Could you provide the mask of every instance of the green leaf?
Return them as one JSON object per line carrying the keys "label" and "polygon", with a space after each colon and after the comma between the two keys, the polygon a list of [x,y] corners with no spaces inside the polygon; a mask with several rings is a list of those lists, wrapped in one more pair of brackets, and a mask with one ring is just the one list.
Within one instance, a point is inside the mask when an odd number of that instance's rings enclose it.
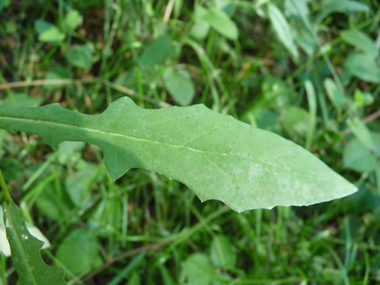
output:
{"label": "green leaf", "polygon": [[8,97],[1,101],[0,108],[12,108],[14,107],[13,103],[16,103],[17,107],[27,108],[30,107],[36,107],[40,106],[43,101],[43,98],[37,97],[32,96],[25,93],[13,93],[14,102]]}
{"label": "green leaf", "polygon": [[216,278],[213,280],[212,285],[219,285],[230,284],[234,284],[234,278],[229,275],[228,273],[219,271],[214,274],[220,279],[218,280],[216,280]]}
{"label": "green leaf", "polygon": [[62,143],[61,143],[57,151],[59,152],[58,158],[58,162],[63,165],[65,165],[68,163],[74,163],[78,161],[81,157],[81,153],[80,153],[85,147],[85,143],[81,142],[64,142]]}
{"label": "green leaf", "polygon": [[6,232],[10,243],[13,262],[18,274],[20,284],[26,285],[39,284],[37,285],[44,284],[48,285],[55,284],[65,284],[64,279],[64,272],[61,268],[55,267],[50,267],[41,259],[40,250],[44,243],[38,240],[30,234],[26,227],[24,218],[18,208],[13,201],[10,201],[6,208],[5,215]]}
{"label": "green leaf", "polygon": [[310,119],[309,113],[305,109],[298,107],[294,106],[290,106],[283,109],[281,117],[281,121],[284,129],[293,140],[297,141],[301,138],[306,138],[309,127],[309,123]]}
{"label": "green leaf", "polygon": [[349,44],[354,46],[366,53],[375,58],[378,56],[379,52],[378,48],[376,46],[373,40],[365,34],[359,31],[355,30],[344,30],[346,31],[341,31],[340,34],[343,40]]}
{"label": "green leaf", "polygon": [[285,0],[285,13],[288,17],[292,17],[296,19],[300,19],[303,17],[301,16],[307,17],[309,13],[308,2],[311,0]]}
{"label": "green leaf", "polygon": [[345,61],[344,68],[347,72],[365,81],[376,83],[380,83],[380,69],[379,67],[371,56],[367,54],[353,54]]}
{"label": "green leaf", "polygon": [[[92,216],[91,221],[95,222],[99,227],[97,230],[97,234],[104,236],[108,236],[113,235],[115,231],[119,230],[122,222],[122,213],[121,211],[122,207],[120,199],[118,196],[110,196],[112,197],[107,197],[101,200],[98,204],[96,211]],[[91,203],[88,204],[91,205]]]}
{"label": "green leaf", "polygon": [[299,56],[299,54],[296,46],[293,40],[293,37],[291,32],[291,28],[286,19],[280,10],[274,4],[270,3],[268,3],[268,15],[276,33],[280,40],[288,50],[291,54],[294,60],[298,62]]}
{"label": "green leaf", "polygon": [[85,274],[98,267],[102,265],[103,261],[99,255],[99,246],[98,242],[96,238],[93,234],[82,229],[77,229],[70,233],[63,241],[59,246],[56,255],[57,258],[71,273],[76,274],[80,273]]}
{"label": "green leaf", "polygon": [[162,64],[168,59],[175,56],[176,52],[176,48],[173,43],[169,36],[164,36],[157,38],[153,43],[144,50],[140,57],[140,63],[146,66],[151,66],[157,64]]}
{"label": "green leaf", "polygon": [[80,45],[75,45],[73,49],[69,51],[67,51],[65,55],[66,57],[70,62],[70,63],[79,68],[86,69],[90,69],[92,66],[92,58],[94,50],[94,47],[92,43],[86,43],[88,44]]}
{"label": "green leaf", "polygon": [[49,218],[55,220],[62,222],[66,220],[70,216],[71,212],[70,204],[65,196],[62,198],[57,192],[55,188],[49,184],[44,187],[42,192],[38,198],[36,202],[36,206],[40,214],[44,215]]}
{"label": "green leaf", "polygon": [[96,167],[92,164],[88,164],[85,168],[67,177],[65,181],[66,188],[69,195],[72,201],[76,206],[80,206],[85,200],[89,198],[88,196],[90,193],[91,187],[90,189],[91,184],[90,183],[94,178],[93,176],[97,174]]}
{"label": "green leaf", "polygon": [[348,119],[347,123],[358,140],[365,146],[370,150],[372,149],[373,143],[372,137],[370,132],[368,129],[361,121],[358,117],[356,117],[352,119]]}
{"label": "green leaf", "polygon": [[72,10],[65,16],[64,21],[64,27],[67,32],[75,31],[78,27],[82,24],[83,18],[77,10]]}
{"label": "green leaf", "polygon": [[239,35],[238,29],[236,25],[225,12],[216,6],[212,6],[207,9],[200,6],[196,6],[196,16],[195,16],[197,20],[201,20],[207,23],[219,33],[226,38],[232,40],[237,40]]}
{"label": "green leaf", "polygon": [[324,18],[332,13],[340,12],[341,13],[363,12],[369,12],[370,8],[365,4],[357,1],[345,0],[325,0],[322,6],[322,8],[316,17],[315,22],[314,20],[314,25],[317,26]]}
{"label": "green leaf", "polygon": [[[11,255],[10,246],[8,241],[6,237],[6,230],[4,222],[3,213],[3,208],[0,204],[0,253],[2,253],[7,257]],[[50,243],[46,237],[42,234],[40,230],[36,227],[27,223],[25,223],[27,228],[31,235],[38,239],[39,240],[44,242],[44,244],[42,248],[43,249],[50,247]]]}
{"label": "green leaf", "polygon": [[[343,166],[346,168],[355,170],[361,173],[364,172],[370,172],[375,170],[378,162],[376,157],[373,152],[372,152],[356,138],[353,138],[350,142],[344,149],[343,158],[343,162],[344,162]],[[375,147],[376,154],[380,157],[380,134],[372,134],[372,139],[374,143]]]}
{"label": "green leaf", "polygon": [[38,34],[40,34],[52,27],[54,27],[54,25],[50,23],[43,20],[39,20],[41,19],[34,21],[35,28]]}
{"label": "green leaf", "polygon": [[356,89],[354,93],[354,97],[356,102],[359,106],[369,106],[373,104],[374,102],[374,98],[372,94],[367,92],[363,92],[360,90]]}
{"label": "green leaf", "polygon": [[295,144],[267,131],[254,128],[231,117],[214,112],[202,105],[186,107],[174,107],[158,110],[149,110],[138,107],[131,99],[124,97],[111,104],[106,111],[98,115],[86,115],[64,109],[58,103],[36,108],[22,108],[0,109],[0,128],[12,131],[24,131],[34,133],[45,139],[54,149],[63,141],[83,141],[97,145],[103,149],[105,157],[105,163],[111,176],[114,180],[120,177],[131,168],[142,168],[161,173],[186,185],[194,191],[201,200],[219,199],[238,212],[256,208],[271,208],[277,205],[307,205],[339,198],[350,194],[356,191],[356,187],[337,174],[309,152]]}
{"label": "green leaf", "polygon": [[182,268],[180,276],[180,284],[193,285],[209,285],[212,280],[213,272],[213,268],[208,257],[204,254],[200,253],[196,253],[187,258],[183,264],[182,263]]}
{"label": "green leaf", "polygon": [[232,251],[232,246],[230,242],[226,236],[222,235],[218,235],[213,238],[213,240],[211,244],[211,251],[210,255],[212,263],[216,266],[219,267],[228,269],[229,268],[234,268],[236,264],[237,259],[237,255],[236,253]]}
{"label": "green leaf", "polygon": [[308,31],[304,30],[301,30],[296,32],[295,40],[299,46],[303,49],[308,56],[312,56],[314,52],[316,46],[315,42],[313,38]]}
{"label": "green leaf", "polygon": [[[61,66],[59,66],[50,71],[46,74],[45,80],[56,80],[69,79],[73,77],[73,75],[71,71]],[[46,83],[45,84],[43,87],[45,90],[50,91],[54,91],[62,89],[62,87],[65,85],[61,84],[56,84],[50,85]]]}
{"label": "green leaf", "polygon": [[255,115],[257,126],[258,128],[266,130],[271,132],[280,133],[280,127],[277,116],[276,114],[266,109],[261,109],[256,112]]}
{"label": "green leaf", "polygon": [[167,68],[163,75],[164,82],[166,87],[171,95],[177,103],[183,106],[188,105],[192,102],[194,95],[195,90],[194,85],[189,72],[186,70],[175,70],[172,68]]}
{"label": "green leaf", "polygon": [[333,12],[369,12],[370,8],[365,4],[358,1],[346,0],[328,0],[324,1],[324,8],[329,10]]}
{"label": "green leaf", "polygon": [[51,27],[41,33],[40,33],[38,38],[40,41],[47,42],[51,44],[57,43],[61,41],[65,38],[65,34],[64,34],[55,26],[51,26]]}
{"label": "green leaf", "polygon": [[[132,69],[124,72],[118,75],[116,79],[114,81],[115,84],[136,90],[138,89],[137,83],[136,70]],[[142,83],[145,83],[147,82],[144,82],[144,78],[141,79]]]}
{"label": "green leaf", "polygon": [[345,95],[341,93],[336,84],[335,81],[330,78],[326,78],[324,81],[324,86],[326,90],[326,92],[328,96],[335,108],[341,110],[347,106],[347,101]]}
{"label": "green leaf", "polygon": [[200,40],[202,40],[206,38],[209,32],[210,26],[206,21],[201,20],[197,20],[194,24],[191,29],[190,34],[193,38]]}
{"label": "green leaf", "polygon": [[287,105],[291,104],[292,93],[288,89],[286,84],[280,78],[269,75],[266,75],[262,84],[262,92],[267,105],[273,108],[278,108],[282,109]]}

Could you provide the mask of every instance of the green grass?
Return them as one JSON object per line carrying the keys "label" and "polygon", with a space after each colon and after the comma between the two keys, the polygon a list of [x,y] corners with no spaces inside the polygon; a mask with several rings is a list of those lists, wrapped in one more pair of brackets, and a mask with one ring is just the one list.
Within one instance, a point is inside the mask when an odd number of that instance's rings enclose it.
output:
{"label": "green grass", "polygon": [[[207,35],[201,35],[207,30],[192,2],[206,8],[215,1],[147,1],[108,0],[102,1],[25,0],[21,1],[6,1],[0,12],[0,88],[2,107],[35,106],[56,102],[69,109],[90,114],[100,113],[113,101],[122,96],[130,96],[140,107],[157,108],[178,105],[189,100],[194,104],[202,103],[211,108],[261,128],[275,132],[305,147],[361,189],[357,194],[340,200],[308,207],[278,207],[272,210],[258,210],[235,213],[217,201],[200,202],[186,186],[156,173],[142,170],[132,170],[113,183],[104,167],[101,149],[79,143],[63,143],[55,153],[39,137],[22,133],[13,135],[0,130],[0,167],[15,202],[19,205],[28,222],[39,228],[51,243],[51,247],[41,251],[47,264],[65,267],[67,284],[376,284],[380,282],[380,188],[379,111],[380,77],[373,65],[380,70],[380,37],[379,33],[380,7],[377,1],[363,1],[354,8],[336,11],[321,1],[273,1],[289,24],[290,33],[276,29],[268,14],[267,4],[260,5],[260,1],[216,1],[229,15],[230,21],[223,21],[223,30],[218,30],[220,23],[212,25]],[[17,275],[10,259],[0,255],[0,284],[17,284]],[[360,30],[369,41],[356,38],[351,42],[341,34],[346,30]],[[57,26],[50,35],[35,23],[38,19]],[[292,37],[299,59],[280,39],[283,32],[287,41]],[[170,77],[171,73],[184,82],[179,88],[174,88]],[[351,63],[354,54],[365,54],[365,61]],[[326,78],[331,78],[334,88],[326,90]],[[186,92],[180,87],[185,85],[194,87],[194,92]],[[292,3],[305,3],[304,7],[290,9]],[[364,124],[351,125],[349,120],[361,119]],[[238,27],[238,38],[234,39],[232,24]],[[74,9],[79,12],[67,21],[69,12]],[[368,137],[373,139],[372,149],[366,148]],[[55,36],[56,42],[45,42]],[[82,194],[73,202],[73,195]]]}

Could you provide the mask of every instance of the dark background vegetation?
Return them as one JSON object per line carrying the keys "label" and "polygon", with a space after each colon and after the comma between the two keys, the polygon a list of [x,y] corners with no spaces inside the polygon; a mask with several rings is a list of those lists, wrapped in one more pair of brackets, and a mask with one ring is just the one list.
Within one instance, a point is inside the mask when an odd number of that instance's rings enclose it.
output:
{"label": "dark background vegetation", "polygon": [[[55,153],[37,136],[23,133],[13,134],[0,130],[0,167],[15,199],[29,223],[39,228],[52,244],[41,253],[47,263],[65,267],[67,284],[380,284],[380,126],[379,122],[380,64],[380,6],[378,1],[318,0],[254,1],[119,0],[89,1],[64,0],[0,1],[0,107],[37,106],[56,102],[69,109],[90,114],[100,113],[113,101],[122,96],[130,96],[140,107],[153,108],[202,103],[212,109],[290,139],[306,148],[359,188],[356,194],[339,200],[308,207],[278,207],[272,210],[257,210],[235,213],[217,201],[200,202],[188,188],[157,173],[137,169],[130,171],[113,183],[104,166],[101,150],[94,146],[75,142],[64,142]],[[17,284],[17,277],[11,259],[1,255],[0,284]]]}

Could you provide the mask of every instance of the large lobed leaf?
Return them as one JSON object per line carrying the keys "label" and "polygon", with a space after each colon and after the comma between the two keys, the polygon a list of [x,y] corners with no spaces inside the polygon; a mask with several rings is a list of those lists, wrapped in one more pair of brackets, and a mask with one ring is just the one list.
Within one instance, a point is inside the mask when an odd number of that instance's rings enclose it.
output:
{"label": "large lobed leaf", "polygon": [[202,201],[213,199],[221,200],[233,209],[239,212],[250,209],[261,208],[271,208],[278,205],[308,205],[342,197],[357,191],[354,186],[332,170],[313,155],[299,146],[272,133],[252,127],[229,116],[219,114],[201,105],[153,110],[143,109],[135,105],[131,99],[124,97],[111,104],[106,111],[98,115],[86,115],[63,109],[58,103],[36,108],[0,109],[0,128],[12,131],[24,131],[34,133],[45,139],[54,149],[63,141],[82,141],[97,145],[103,149],[105,156],[105,163],[111,176],[115,180],[132,168],[142,168],[161,173],[172,179],[180,181],[193,190]]}
{"label": "large lobed leaf", "polygon": [[63,269],[56,267],[50,267],[41,259],[40,250],[44,243],[30,234],[26,226],[25,221],[18,207],[14,203],[13,201],[10,201],[5,210],[4,209],[5,215],[4,214],[7,238],[9,239],[9,243],[11,248],[12,258],[19,277],[19,283],[23,285],[37,285],[66,284],[64,281],[64,273]]}

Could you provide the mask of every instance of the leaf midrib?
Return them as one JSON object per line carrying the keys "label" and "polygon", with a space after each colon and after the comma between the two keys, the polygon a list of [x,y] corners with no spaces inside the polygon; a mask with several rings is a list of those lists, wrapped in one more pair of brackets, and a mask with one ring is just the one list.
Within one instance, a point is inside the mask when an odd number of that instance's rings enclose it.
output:
{"label": "leaf midrib", "polygon": [[315,178],[311,175],[307,175],[306,173],[297,172],[293,169],[286,169],[280,166],[276,165],[266,162],[255,160],[249,156],[241,156],[236,154],[230,153],[224,153],[208,151],[191,148],[183,146],[169,144],[157,141],[155,141],[139,138],[129,136],[122,134],[98,130],[92,128],[88,128],[60,123],[41,120],[30,119],[16,118],[14,117],[0,116],[0,119],[28,122],[28,123],[33,122],[44,124],[69,128],[75,128],[80,130],[98,133],[105,135],[111,135],[148,143],[152,143],[159,144],[170,147],[180,148],[192,151],[197,152],[208,154],[215,154],[225,156],[229,156],[242,159],[248,159],[260,164],[265,165],[272,167],[281,169],[282,171],[289,172],[295,174],[295,173],[301,176],[306,177]]}
{"label": "leaf midrib", "polygon": [[[69,128],[74,128],[86,131],[98,133],[105,135],[111,135],[121,137],[138,141],[153,143],[160,144],[171,147],[181,148],[197,152],[201,152],[214,154],[225,155],[231,155],[227,153],[212,152],[210,151],[201,150],[177,145],[169,144],[157,141],[150,140],[139,138],[133,137],[126,135],[112,132],[97,130],[92,128],[88,128],[60,123],[40,120],[28,119],[15,118],[11,117],[0,116],[0,118],[10,120],[21,121],[30,122],[30,121],[44,124],[53,125]],[[244,158],[246,157],[236,156],[240,158]]]}

